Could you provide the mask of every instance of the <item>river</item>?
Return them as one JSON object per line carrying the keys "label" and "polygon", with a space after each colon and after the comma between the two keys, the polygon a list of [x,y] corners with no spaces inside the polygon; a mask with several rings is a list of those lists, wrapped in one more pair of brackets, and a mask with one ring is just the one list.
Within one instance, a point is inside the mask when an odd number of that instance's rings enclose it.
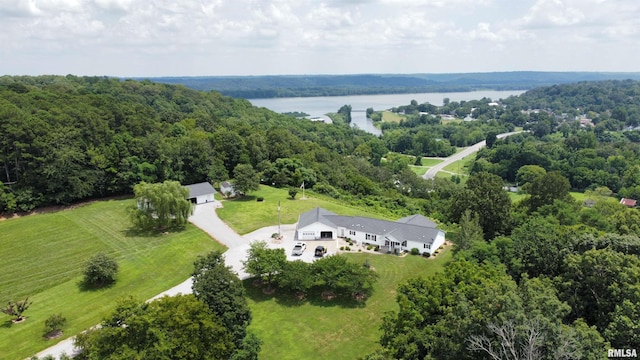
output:
{"label": "river", "polygon": [[392,94],[370,95],[339,96],[331,97],[302,97],[258,99],[248,99],[252,104],[259,107],[264,107],[279,113],[290,112],[303,112],[309,114],[311,118],[321,118],[327,122],[331,121],[325,114],[337,112],[342,105],[352,105],[352,125],[379,136],[381,131],[375,127],[372,121],[366,117],[365,109],[370,108],[379,111],[410,104],[411,100],[415,100],[420,104],[427,102],[439,106],[443,105],[443,99],[448,98],[452,101],[461,101],[478,100],[486,97],[494,101],[506,98],[512,95],[519,95],[525,91],[488,91],[429,93]]}

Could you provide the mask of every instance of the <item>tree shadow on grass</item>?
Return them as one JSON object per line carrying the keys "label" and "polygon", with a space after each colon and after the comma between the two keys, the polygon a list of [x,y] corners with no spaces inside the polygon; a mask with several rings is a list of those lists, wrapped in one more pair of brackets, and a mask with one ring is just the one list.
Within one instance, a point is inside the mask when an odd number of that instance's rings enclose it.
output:
{"label": "tree shadow on grass", "polygon": [[257,285],[254,278],[244,279],[243,283],[247,296],[252,300],[256,302],[270,301],[273,299],[281,305],[289,307],[298,307],[306,302],[305,298],[301,299],[296,297],[295,294],[290,293],[282,289],[275,287],[273,292],[269,293],[264,292],[266,285]]}
{"label": "tree shadow on grass", "polygon": [[328,298],[325,296],[323,296],[323,289],[315,289],[309,293],[308,297],[308,301],[311,305],[323,307],[331,307],[338,306],[344,308],[361,308],[366,307],[366,299],[363,301],[357,301],[350,296],[349,295],[337,293],[334,298]]}
{"label": "tree shadow on grass", "polygon": [[274,292],[270,294],[265,294],[262,287],[254,285],[254,278],[243,280],[243,285],[248,297],[255,302],[259,302],[275,300],[280,305],[287,307],[298,307],[306,303],[308,303],[314,306],[330,308],[331,307],[356,308],[361,308],[366,306],[366,299],[363,301],[358,301],[349,296],[343,295],[338,295],[334,298],[330,299],[323,299],[323,289],[319,288],[313,288],[308,291],[303,298],[294,292],[286,291],[277,287]]}
{"label": "tree shadow on grass", "polygon": [[170,228],[165,230],[151,229],[140,229],[133,227],[121,231],[125,237],[136,237],[155,238],[167,235],[176,232],[181,231],[185,229],[185,227],[178,227]]}
{"label": "tree shadow on grass", "polygon": [[88,282],[83,279],[77,282],[78,287],[81,292],[95,292],[103,290],[106,290],[113,287],[114,286],[116,282],[115,280],[107,283],[99,284],[93,284]]}
{"label": "tree shadow on grass", "polygon": [[7,320],[1,323],[0,322],[0,327],[3,328],[11,328],[13,324],[13,321],[11,320]]}
{"label": "tree shadow on grass", "polygon": [[243,202],[256,201],[257,197],[258,196],[252,195],[246,195],[238,197],[237,197],[232,200],[233,201],[239,202]]}

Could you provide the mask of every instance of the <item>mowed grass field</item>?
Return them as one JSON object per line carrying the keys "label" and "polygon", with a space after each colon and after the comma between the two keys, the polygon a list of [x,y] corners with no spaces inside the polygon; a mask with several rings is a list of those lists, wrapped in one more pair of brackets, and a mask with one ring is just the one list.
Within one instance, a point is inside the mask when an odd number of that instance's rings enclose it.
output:
{"label": "mowed grass field", "polygon": [[[0,252],[3,256],[0,265],[0,304],[4,305],[10,300],[23,300],[27,295],[33,303],[25,313],[27,320],[20,324],[11,324],[9,316],[0,313],[0,359],[20,359],[28,357],[68,337],[97,324],[114,309],[118,298],[131,294],[142,302],[182,282],[190,276],[193,262],[197,257],[215,249],[225,250],[223,246],[194,226],[189,224],[184,231],[165,235],[145,236],[133,232],[128,219],[127,208],[135,204],[133,200],[106,200],[92,203],[72,209],[0,221]],[[120,267],[116,283],[110,287],[98,290],[84,291],[80,288],[84,263],[100,250],[116,258]],[[67,320],[63,338],[48,341],[43,338],[44,322],[51,314],[61,313]]]}

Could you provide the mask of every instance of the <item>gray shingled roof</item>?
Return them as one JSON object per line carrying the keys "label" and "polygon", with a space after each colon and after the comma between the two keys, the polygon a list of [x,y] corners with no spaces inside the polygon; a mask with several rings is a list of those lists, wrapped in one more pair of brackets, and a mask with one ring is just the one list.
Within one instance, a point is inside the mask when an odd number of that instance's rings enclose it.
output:
{"label": "gray shingled roof", "polygon": [[324,223],[331,226],[337,226],[325,217],[328,215],[337,215],[323,208],[317,207],[313,209],[300,215],[298,222],[298,227],[304,227],[312,224],[318,222]]}
{"label": "gray shingled roof", "polygon": [[397,239],[414,241],[429,244],[431,244],[438,234],[437,224],[423,216],[418,214],[403,218],[395,222],[364,217],[356,216],[345,216],[337,215],[324,209],[318,207],[308,212],[301,214],[298,223],[298,229],[312,224],[318,222],[334,227],[343,227],[350,230],[361,231],[372,234],[387,235],[392,235]]}
{"label": "gray shingled roof", "polygon": [[408,216],[397,220],[396,222],[414,225],[429,227],[433,227],[433,228],[437,227],[437,224],[433,221],[420,214],[413,214],[415,215]]}
{"label": "gray shingled roof", "polygon": [[206,195],[215,193],[216,191],[210,183],[206,182],[201,183],[186,185],[183,186],[189,189],[189,199],[194,198],[198,196]]}

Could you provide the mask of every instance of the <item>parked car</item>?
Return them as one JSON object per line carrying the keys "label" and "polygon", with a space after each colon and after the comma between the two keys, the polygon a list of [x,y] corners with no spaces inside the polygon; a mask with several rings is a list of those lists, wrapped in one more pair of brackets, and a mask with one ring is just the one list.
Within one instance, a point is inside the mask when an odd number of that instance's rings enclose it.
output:
{"label": "parked car", "polygon": [[313,254],[317,257],[321,257],[326,254],[327,250],[328,249],[324,246],[317,246],[315,250],[315,254]]}
{"label": "parked car", "polygon": [[302,242],[296,242],[293,249],[292,255],[298,255],[296,256],[302,255],[302,254],[306,248],[306,244]]}

